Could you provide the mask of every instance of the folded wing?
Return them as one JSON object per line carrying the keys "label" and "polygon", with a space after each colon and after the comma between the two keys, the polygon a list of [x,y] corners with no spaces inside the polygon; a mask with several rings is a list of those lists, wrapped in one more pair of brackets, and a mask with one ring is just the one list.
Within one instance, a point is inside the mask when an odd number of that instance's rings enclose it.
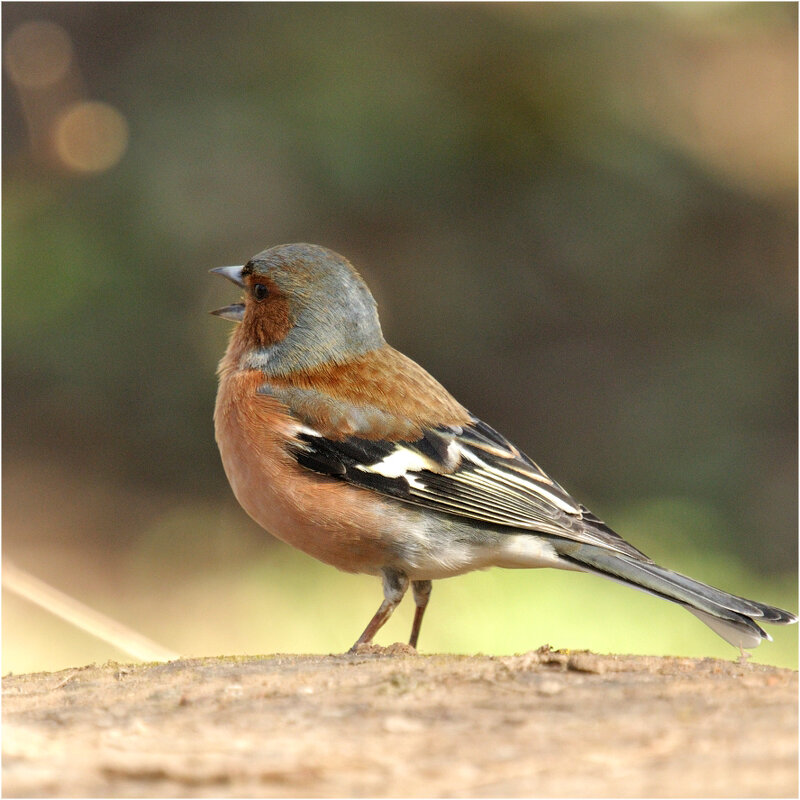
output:
{"label": "folded wing", "polygon": [[374,440],[352,436],[334,441],[305,424],[293,449],[294,458],[304,467],[398,499],[444,513],[465,517],[509,529],[534,531],[607,548],[640,559],[646,557],[574,500],[565,490],[503,436],[474,416],[470,425],[425,430],[422,438],[412,441]]}

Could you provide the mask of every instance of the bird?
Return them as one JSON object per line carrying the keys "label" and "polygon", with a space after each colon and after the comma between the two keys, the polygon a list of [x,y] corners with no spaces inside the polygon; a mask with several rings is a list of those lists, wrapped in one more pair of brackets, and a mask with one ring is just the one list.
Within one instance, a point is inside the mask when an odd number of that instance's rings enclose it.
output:
{"label": "bird", "polygon": [[433,581],[488,567],[522,568],[550,567],[597,574],[683,606],[729,643],[744,651],[770,638],[760,623],[794,624],[798,617],[785,610],[730,594],[656,564],[592,513],[508,439],[471,413],[420,365],[385,342],[374,298],[364,280],[346,258],[320,245],[294,243],[267,248],[242,265],[211,269],[244,291],[241,301],[210,312],[235,324],[218,370],[219,381],[214,413],[215,436],[224,470],[238,503],[267,532],[311,556],[344,572],[374,574],[382,579],[383,601],[349,652],[368,646],[411,587],[415,606],[409,645],[416,649]]}

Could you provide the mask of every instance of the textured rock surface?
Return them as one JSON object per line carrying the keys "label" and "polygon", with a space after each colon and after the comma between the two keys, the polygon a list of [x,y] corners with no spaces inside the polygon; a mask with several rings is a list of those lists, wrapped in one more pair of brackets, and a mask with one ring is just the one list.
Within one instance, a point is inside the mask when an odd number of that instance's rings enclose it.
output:
{"label": "textured rock surface", "polygon": [[519,656],[499,658],[416,655],[404,645],[368,648],[355,655],[187,659],[160,665],[109,664],[59,672],[5,677],[3,681],[3,796],[438,796],[442,797],[525,796],[797,796],[797,672],[723,661],[565,653],[544,649]]}

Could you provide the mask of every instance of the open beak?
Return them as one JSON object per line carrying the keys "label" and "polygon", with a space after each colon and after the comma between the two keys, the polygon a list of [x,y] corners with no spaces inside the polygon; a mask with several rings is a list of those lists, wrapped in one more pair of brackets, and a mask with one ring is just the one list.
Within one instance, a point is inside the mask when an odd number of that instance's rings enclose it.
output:
{"label": "open beak", "polygon": [[[243,318],[245,307],[243,303],[236,303],[211,311],[210,313],[235,322],[241,322]],[[228,266],[210,269],[210,272],[221,275],[243,289],[245,284],[242,278],[242,266]]]}

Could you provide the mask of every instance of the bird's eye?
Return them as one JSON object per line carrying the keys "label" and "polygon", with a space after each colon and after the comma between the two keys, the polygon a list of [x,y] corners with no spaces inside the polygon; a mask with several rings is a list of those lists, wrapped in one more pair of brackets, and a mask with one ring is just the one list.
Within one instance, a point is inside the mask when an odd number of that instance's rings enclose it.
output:
{"label": "bird's eye", "polygon": [[266,285],[261,283],[257,283],[252,286],[252,295],[256,301],[262,301],[267,297],[269,293],[268,289]]}

